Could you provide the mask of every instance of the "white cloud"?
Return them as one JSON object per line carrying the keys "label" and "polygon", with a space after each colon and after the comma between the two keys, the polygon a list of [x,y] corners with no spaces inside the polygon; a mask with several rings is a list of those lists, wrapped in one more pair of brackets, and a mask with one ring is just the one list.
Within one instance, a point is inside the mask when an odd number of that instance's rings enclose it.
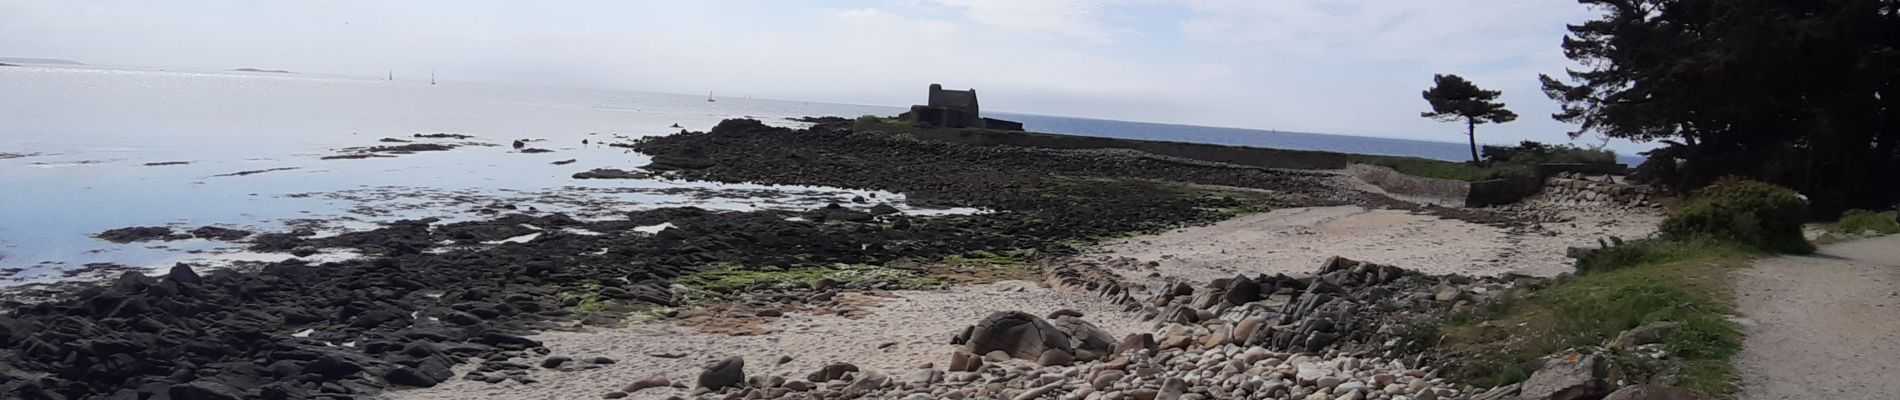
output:
{"label": "white cloud", "polygon": [[1106,0],[929,0],[935,3],[962,11],[972,21],[988,26],[1017,31],[1057,35],[1100,43],[1108,43],[1121,33],[1105,25],[1103,21],[1105,9],[1116,2]]}

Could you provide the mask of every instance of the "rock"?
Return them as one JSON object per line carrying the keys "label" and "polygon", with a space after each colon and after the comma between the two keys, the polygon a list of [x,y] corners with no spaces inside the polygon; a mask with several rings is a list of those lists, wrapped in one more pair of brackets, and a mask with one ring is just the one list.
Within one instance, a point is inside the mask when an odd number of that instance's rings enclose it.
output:
{"label": "rock", "polygon": [[[1054,320],[1053,325],[1069,337],[1071,346],[1075,351],[1077,360],[1092,361],[1095,357],[1115,353],[1116,340],[1111,333],[1076,316],[1066,315]],[[1083,357],[1079,355],[1087,353],[1091,357]]]}
{"label": "rock", "polygon": [[860,371],[860,368],[853,364],[839,362],[841,363],[831,363],[812,373],[807,375],[806,379],[812,382],[825,382],[842,379],[846,374]]}
{"label": "rock", "polygon": [[1462,290],[1454,286],[1441,284],[1436,289],[1434,293],[1434,300],[1443,302],[1447,302],[1459,299],[1463,294]]}
{"label": "rock", "polygon": [[1177,378],[1169,378],[1162,383],[1161,387],[1156,396],[1156,400],[1179,400],[1182,396],[1187,391],[1188,385],[1184,380]]}
{"label": "rock", "polygon": [[1117,355],[1128,351],[1145,349],[1150,351],[1158,349],[1153,334],[1147,333],[1140,333],[1138,334],[1130,334],[1118,341],[1113,350]]}
{"label": "rock", "polygon": [[1232,341],[1231,336],[1231,328],[1224,324],[1216,324],[1210,327],[1210,333],[1204,337],[1201,343],[1204,348],[1218,348]]}
{"label": "rock", "polygon": [[759,311],[755,313],[756,316],[763,317],[781,317],[784,315],[782,311],[777,309],[765,309]]}
{"label": "rock", "polygon": [[552,369],[558,368],[562,365],[572,360],[570,357],[560,356],[547,357],[541,364],[541,368]]}
{"label": "rock", "polygon": [[1239,344],[1253,344],[1246,342],[1254,336],[1256,332],[1266,324],[1266,317],[1258,316],[1252,316],[1240,320],[1235,326],[1232,332],[1232,342]]}
{"label": "rock", "polygon": [[1015,358],[1028,359],[1036,359],[1051,350],[1067,353],[1072,357],[1074,350],[1070,345],[1070,338],[1061,331],[1041,318],[1017,311],[995,312],[977,324],[966,346],[966,350],[972,353],[986,354],[992,351],[1002,351]]}
{"label": "rock", "polygon": [[1657,321],[1644,324],[1620,333],[1610,342],[1609,347],[1620,349],[1632,349],[1645,344],[1661,343],[1671,331],[1681,324],[1667,321]]}
{"label": "rock", "polygon": [[963,372],[979,370],[984,364],[982,358],[964,350],[955,350],[952,355],[947,368],[951,371],[956,371]]}
{"label": "rock", "polygon": [[862,396],[877,391],[890,383],[891,378],[873,371],[865,371],[865,373],[846,387],[843,391],[846,396]]}
{"label": "rock", "polygon": [[1655,385],[1636,385],[1620,388],[1602,400],[1703,400],[1708,398],[1695,392],[1685,389]]}
{"label": "rock", "polygon": [[1062,387],[1064,383],[1058,382],[1037,387],[1024,392],[1012,398],[1012,400],[1031,400],[1039,398]]}
{"label": "rock", "polygon": [[650,388],[671,386],[672,382],[664,376],[657,375],[634,382],[624,387],[622,391],[628,393],[633,393]]}
{"label": "rock", "polygon": [[173,386],[168,389],[168,393],[172,399],[239,400],[246,398],[244,392],[225,384],[213,381],[199,380],[188,383]]}
{"label": "rock", "polygon": [[1075,363],[1075,357],[1073,353],[1056,349],[1049,349],[1037,358],[1037,364],[1043,366],[1063,366]]}
{"label": "rock", "polygon": [[1125,377],[1127,374],[1119,370],[1105,370],[1098,373],[1090,382],[1091,387],[1098,391],[1103,391],[1109,389],[1117,381]]}
{"label": "rock", "polygon": [[1239,275],[1231,279],[1223,295],[1226,304],[1235,306],[1244,304],[1262,299],[1262,286],[1257,282],[1243,275]]}
{"label": "rock", "polygon": [[926,387],[942,381],[944,376],[943,371],[932,369],[918,369],[907,374],[905,381],[913,387]]}
{"label": "rock", "polygon": [[601,397],[604,399],[618,399],[627,397],[630,394],[623,392],[610,392],[602,395]]}
{"label": "rock", "polygon": [[721,389],[729,387],[735,387],[741,384],[745,377],[743,370],[745,360],[737,355],[711,363],[705,366],[699,376],[697,382],[700,387],[715,391]]}
{"label": "rock", "polygon": [[1602,378],[1601,358],[1596,356],[1571,352],[1547,359],[1542,367],[1521,384],[1519,398],[1525,400],[1584,400],[1601,398],[1610,392],[1608,385]]}
{"label": "rock", "polygon": [[1065,316],[1079,318],[1085,316],[1082,312],[1071,309],[1063,308],[1065,309],[1059,309],[1050,313],[1045,317],[1049,320],[1058,320]]}
{"label": "rock", "polygon": [[803,380],[790,380],[781,385],[782,388],[797,392],[803,392],[815,389],[817,385],[809,381]]}

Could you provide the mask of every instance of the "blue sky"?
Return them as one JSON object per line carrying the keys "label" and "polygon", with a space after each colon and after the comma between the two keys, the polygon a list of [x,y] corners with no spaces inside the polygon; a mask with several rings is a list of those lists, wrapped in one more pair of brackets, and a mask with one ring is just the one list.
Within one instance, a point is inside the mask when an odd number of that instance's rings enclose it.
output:
{"label": "blue sky", "polygon": [[[715,92],[756,97],[900,106],[917,102],[926,83],[979,88],[986,109],[1066,116],[1454,141],[1462,141],[1462,126],[1418,117],[1427,107],[1419,95],[1435,73],[1459,73],[1486,87],[1505,91],[1504,100],[1522,116],[1517,122],[1479,128],[1481,142],[1571,142],[1563,133],[1574,128],[1548,119],[1557,106],[1537,90],[1536,73],[1558,74],[1571,65],[1558,48],[1567,23],[1582,22],[1594,13],[1572,0],[1060,0],[512,1],[225,0],[0,0],[0,56],[67,58],[97,64],[216,69],[247,67],[352,75],[422,75],[433,69],[447,79],[679,93]],[[1648,145],[1610,143],[1625,154]],[[1603,143],[1587,136],[1579,144]]]}

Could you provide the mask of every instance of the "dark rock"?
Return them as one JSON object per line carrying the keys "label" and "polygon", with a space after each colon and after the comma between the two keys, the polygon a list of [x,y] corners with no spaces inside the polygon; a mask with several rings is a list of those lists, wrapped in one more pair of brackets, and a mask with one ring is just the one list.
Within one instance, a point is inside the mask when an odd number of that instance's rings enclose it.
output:
{"label": "dark rock", "polygon": [[729,387],[736,387],[742,383],[745,377],[743,372],[744,362],[743,357],[733,356],[728,358],[706,365],[698,377],[697,382],[700,387],[715,391],[721,389]]}
{"label": "dark rock", "polygon": [[1074,350],[1070,345],[1069,337],[1054,326],[1039,317],[1018,311],[994,312],[976,325],[968,342],[965,346],[965,350],[974,354],[986,354],[992,351],[1003,351],[1015,358],[1034,360],[1040,358],[1046,350],[1055,350],[1073,354]]}
{"label": "dark rock", "polygon": [[824,382],[841,379],[847,374],[860,371],[859,367],[848,363],[831,363],[812,373],[807,376],[806,380],[813,382]]}

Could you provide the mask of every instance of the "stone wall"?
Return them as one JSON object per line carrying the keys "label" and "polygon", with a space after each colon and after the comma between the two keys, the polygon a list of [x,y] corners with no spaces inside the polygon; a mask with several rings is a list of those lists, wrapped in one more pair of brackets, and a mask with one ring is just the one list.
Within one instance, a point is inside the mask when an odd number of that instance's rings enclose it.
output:
{"label": "stone wall", "polygon": [[1447,207],[1465,207],[1471,188],[1470,182],[1456,180],[1421,177],[1404,174],[1387,167],[1364,164],[1352,164],[1347,168],[1349,174],[1367,183],[1383,189],[1389,196],[1414,203],[1431,204]]}
{"label": "stone wall", "polygon": [[1545,179],[1544,190],[1526,201],[1569,207],[1608,207],[1621,208],[1658,207],[1659,194],[1648,186],[1630,184],[1620,176],[1608,175],[1588,175],[1577,173],[1561,173]]}

